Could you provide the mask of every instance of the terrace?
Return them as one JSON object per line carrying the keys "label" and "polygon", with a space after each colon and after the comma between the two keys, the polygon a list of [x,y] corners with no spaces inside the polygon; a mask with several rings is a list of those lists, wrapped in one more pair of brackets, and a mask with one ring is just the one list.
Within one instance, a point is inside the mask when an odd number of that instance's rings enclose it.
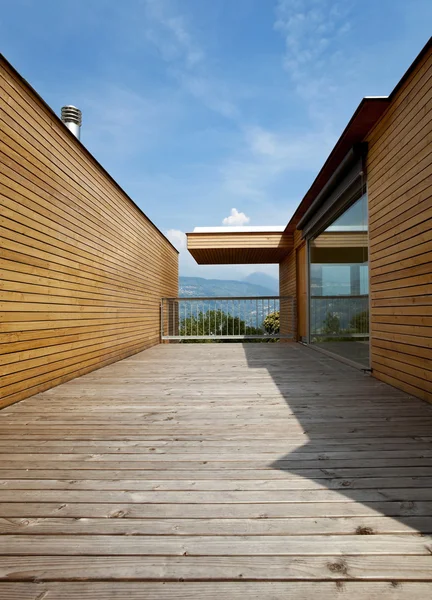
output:
{"label": "terrace", "polygon": [[255,298],[178,298],[178,251],[73,134],[79,123],[63,122],[0,54],[2,203],[0,365],[0,600],[63,600],[249,598],[294,600],[348,598],[395,600],[430,597],[432,573],[432,407],[419,399],[432,401],[432,349],[430,131],[432,45],[428,43],[388,97],[364,98],[286,227],[198,228],[188,235],[188,250],[200,264],[279,264],[279,296]]}
{"label": "terrace", "polygon": [[1,452],[0,526],[1,530],[0,597],[9,599],[182,598],[248,598],[333,599],[335,594],[363,599],[400,599],[426,597],[432,577],[432,406],[314,350],[298,344],[161,344],[5,408],[0,414]]}

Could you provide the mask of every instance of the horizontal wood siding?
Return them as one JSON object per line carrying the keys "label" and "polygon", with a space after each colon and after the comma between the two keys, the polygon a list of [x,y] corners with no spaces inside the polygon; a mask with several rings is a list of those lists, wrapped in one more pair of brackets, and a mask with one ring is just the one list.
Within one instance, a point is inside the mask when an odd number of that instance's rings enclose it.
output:
{"label": "horizontal wood siding", "polygon": [[[297,250],[303,243],[301,235],[301,232],[296,230],[293,236],[293,242],[294,248],[281,262],[279,266],[279,292],[281,296],[289,296],[296,299],[296,320],[297,328],[296,335],[299,331],[299,322],[301,322],[305,316],[301,311],[305,312],[306,308],[302,302],[300,306],[297,303],[298,295],[300,291],[298,287],[297,260]],[[285,331],[282,324],[281,333],[285,334],[289,331]],[[281,313],[281,323],[283,324],[285,320]]]}
{"label": "horizontal wood siding", "polygon": [[224,248],[280,248],[291,249],[293,244],[293,235],[276,232],[256,232],[234,233],[226,232],[228,233],[188,233],[188,247],[192,249],[196,248],[201,249],[208,248],[212,249],[217,247]]}
{"label": "horizontal wood siding", "polygon": [[372,362],[373,374],[380,379],[424,399],[432,401],[432,145],[432,55],[429,51],[394,97],[386,113],[368,137],[369,149],[367,162],[369,206]]}
{"label": "horizontal wood siding", "polygon": [[0,115],[1,149],[0,172],[1,231],[0,266],[2,274],[0,286],[0,406],[4,406],[159,343],[159,304],[161,296],[176,296],[178,292],[178,262],[176,250],[56,118],[26,83],[0,57]]}
{"label": "horizontal wood siding", "polygon": [[256,264],[279,263],[293,247],[293,238],[292,234],[273,232],[264,232],[216,233],[188,233],[188,250],[199,264]]}
{"label": "horizontal wood siding", "polygon": [[307,316],[308,308],[307,303],[308,299],[307,286],[307,260],[306,243],[304,242],[296,248],[297,289],[297,332],[298,340],[305,340],[307,337]]}

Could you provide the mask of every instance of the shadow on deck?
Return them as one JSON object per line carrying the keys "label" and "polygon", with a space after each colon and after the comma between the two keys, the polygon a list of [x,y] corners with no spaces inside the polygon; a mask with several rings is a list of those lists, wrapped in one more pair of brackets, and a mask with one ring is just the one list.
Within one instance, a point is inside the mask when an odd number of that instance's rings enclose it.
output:
{"label": "shadow on deck", "polygon": [[[308,348],[295,344],[262,348],[245,344],[244,349],[250,369],[266,369],[286,402],[289,409],[307,440],[305,444],[291,451],[271,464],[273,468],[299,475],[317,483],[318,487],[337,491],[355,502],[371,508],[370,515],[352,532],[362,535],[372,535],[379,532],[374,517],[380,515],[397,519],[409,529],[424,534],[432,533],[432,406],[408,395],[362,372]],[[350,516],[350,508],[333,505],[331,512],[326,505],[324,515],[317,511],[312,516]],[[304,501],[308,503],[308,492],[304,493]],[[358,509],[354,503],[352,513]]]}
{"label": "shadow on deck", "polygon": [[432,407],[333,359],[297,344],[274,344],[178,344],[158,346],[4,409],[0,414],[0,598],[27,600],[142,598],[162,600],[215,598],[274,600],[334,600],[334,595],[352,600],[401,600],[431,596],[432,586]]}

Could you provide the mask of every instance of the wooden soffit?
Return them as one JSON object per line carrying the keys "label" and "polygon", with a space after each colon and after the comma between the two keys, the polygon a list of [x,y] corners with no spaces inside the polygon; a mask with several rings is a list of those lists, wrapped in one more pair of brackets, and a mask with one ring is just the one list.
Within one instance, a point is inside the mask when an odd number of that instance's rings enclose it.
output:
{"label": "wooden soffit", "polygon": [[198,233],[187,233],[187,248],[198,264],[206,265],[227,264],[267,264],[280,263],[293,248],[293,235],[280,232],[252,232],[242,233],[236,232]]}

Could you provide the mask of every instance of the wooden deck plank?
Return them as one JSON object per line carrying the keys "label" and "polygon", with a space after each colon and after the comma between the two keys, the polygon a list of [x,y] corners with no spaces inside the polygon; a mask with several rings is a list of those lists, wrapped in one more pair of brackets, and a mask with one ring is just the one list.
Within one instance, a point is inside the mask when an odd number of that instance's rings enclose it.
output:
{"label": "wooden deck plank", "polygon": [[315,596],[327,600],[342,591],[360,600],[376,597],[395,600],[428,596],[432,591],[432,407],[330,358],[296,344],[176,344],[159,346],[27,399],[0,412],[0,599],[168,598],[243,597],[308,599]]}
{"label": "wooden deck plank", "polygon": [[[341,487],[338,491],[322,489],[316,490],[275,490],[255,491],[251,490],[241,491],[178,491],[161,491],[157,490],[145,491],[133,491],[125,490],[119,491],[103,490],[104,503],[155,504],[196,504],[200,505],[211,504],[262,504],[267,503],[276,504],[369,502],[379,502],[384,499],[388,501],[432,501],[432,487],[419,488],[351,489],[348,497],[344,492],[345,488]],[[22,502],[48,502],[85,503],[95,502],[95,490],[48,490],[42,489],[20,490],[19,494],[14,490],[6,490],[0,489],[0,502],[13,502],[18,500]]]}
{"label": "wooden deck plank", "polygon": [[14,518],[0,519],[0,534],[29,535],[91,535],[177,535],[224,536],[296,535],[374,535],[410,533],[416,534],[419,530],[432,534],[432,516],[418,517],[405,517],[403,523],[392,518],[370,514],[366,516],[290,518],[221,519],[213,518],[186,519],[182,518],[173,519],[165,518],[158,519],[146,518],[60,518]]}
{"label": "wooden deck plank", "polygon": [[[333,479],[325,478],[312,480],[304,478],[275,480],[259,479],[244,480],[228,479],[219,480],[207,479],[202,480],[174,479],[134,479],[130,480],[124,479],[78,479],[74,480],[52,479],[38,479],[37,475],[33,473],[33,478],[23,479],[8,479],[0,480],[0,490],[96,490],[107,491],[111,490],[134,491],[202,491],[262,491],[319,490],[355,489],[360,490],[377,490],[395,487],[395,480],[400,489],[411,488],[431,489],[432,483],[432,477],[389,477],[383,478],[375,477],[352,479]],[[396,493],[392,488],[391,493]]]}
{"label": "wooden deck plank", "polygon": [[251,481],[264,479],[269,480],[295,480],[307,478],[317,480],[339,478],[344,488],[343,479],[354,480],[358,478],[381,478],[414,476],[419,477],[431,477],[431,470],[430,466],[388,467],[378,467],[330,468],[326,465],[322,465],[318,468],[297,469],[277,471],[270,469],[263,470],[255,469],[216,469],[199,471],[195,470],[165,470],[161,468],[152,470],[138,469],[130,469],[126,471],[119,469],[98,469],[94,462],[89,468],[75,469],[65,468],[65,463],[61,463],[60,467],[53,462],[48,469],[36,469],[33,464],[31,469],[27,465],[6,469],[0,469],[1,477],[9,479],[35,479],[39,480],[56,478],[73,480],[82,479],[118,480],[120,481],[134,479],[145,480],[168,479],[181,481],[193,479],[198,481],[217,480],[234,480]]}
{"label": "wooden deck plank", "polygon": [[308,556],[294,557],[262,556],[202,556],[92,557],[90,565],[88,559],[74,556],[0,557],[0,577],[24,581],[77,580],[84,578],[91,580],[101,581],[114,580],[141,580],[162,579],[166,581],[220,581],[311,580],[333,580],[360,579],[392,581],[402,578],[406,581],[415,580],[432,581],[432,558],[428,556],[408,556],[404,557],[388,555],[372,556],[365,555],[341,557],[336,554],[331,556]]}
{"label": "wooden deck plank", "polygon": [[382,600],[416,600],[429,597],[432,583],[422,581],[408,582],[395,580],[387,582],[359,581],[329,581],[249,582],[245,581],[223,582],[127,582],[76,582],[4,583],[0,583],[0,600],[117,600],[125,598],[129,600],[202,600],[218,600],[222,597],[231,600],[240,600],[256,598],[260,600],[310,600],[315,597],[324,600],[334,600],[338,593],[357,600],[370,600],[376,598]]}
{"label": "wooden deck plank", "polygon": [[430,556],[432,552],[432,536],[404,535],[377,535],[367,536],[355,535],[337,536],[333,535],[325,536],[203,536],[107,536],[89,535],[75,536],[39,535],[17,536],[12,535],[0,537],[0,555],[83,555],[87,556],[144,555],[220,555],[225,556],[252,555],[282,555],[286,556],[309,555],[327,555],[331,547],[333,554],[341,555],[350,554],[389,554],[405,556],[410,555],[421,555]]}
{"label": "wooden deck plank", "polygon": [[93,503],[49,502],[19,502],[20,493],[16,493],[16,502],[0,503],[0,515],[5,518],[14,517],[24,518],[62,516],[76,518],[91,518],[95,517],[118,518],[179,519],[183,518],[206,519],[233,519],[304,518],[360,516],[374,516],[381,514],[402,519],[407,516],[432,516],[432,503],[428,501],[389,501],[361,503],[357,502],[280,503],[210,504],[153,504],[103,503],[104,495],[99,493],[95,494]]}

